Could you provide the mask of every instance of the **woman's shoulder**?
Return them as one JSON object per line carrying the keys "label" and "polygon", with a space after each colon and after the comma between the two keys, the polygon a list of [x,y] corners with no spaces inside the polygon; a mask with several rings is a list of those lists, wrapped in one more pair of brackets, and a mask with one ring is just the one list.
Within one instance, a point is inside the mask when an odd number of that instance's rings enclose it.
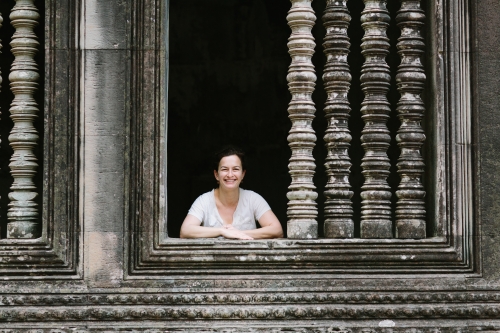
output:
{"label": "woman's shoulder", "polygon": [[243,195],[242,195],[244,203],[247,207],[250,207],[253,212],[256,220],[261,219],[259,218],[263,215],[262,214],[271,209],[269,205],[265,199],[259,194],[253,191],[249,190],[243,190]]}
{"label": "woman's shoulder", "polygon": [[210,191],[205,193],[204,193],[198,196],[195,202],[210,202],[213,198],[213,190]]}
{"label": "woman's shoulder", "polygon": [[206,197],[213,196],[214,190],[213,188],[212,190],[211,190],[200,195],[199,197]]}

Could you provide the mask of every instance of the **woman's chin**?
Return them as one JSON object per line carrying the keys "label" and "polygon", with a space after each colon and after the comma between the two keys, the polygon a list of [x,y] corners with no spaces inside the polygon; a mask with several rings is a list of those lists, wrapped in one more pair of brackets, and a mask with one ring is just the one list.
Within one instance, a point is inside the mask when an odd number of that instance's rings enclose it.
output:
{"label": "woman's chin", "polygon": [[224,188],[229,189],[234,189],[239,188],[239,183],[233,182],[235,183],[225,183],[221,184]]}

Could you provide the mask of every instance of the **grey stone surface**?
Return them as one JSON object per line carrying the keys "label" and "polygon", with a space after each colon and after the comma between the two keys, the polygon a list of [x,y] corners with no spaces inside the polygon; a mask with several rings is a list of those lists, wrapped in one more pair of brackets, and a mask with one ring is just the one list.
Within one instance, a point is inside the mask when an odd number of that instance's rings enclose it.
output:
{"label": "grey stone surface", "polygon": [[126,135],[124,129],[127,122],[129,84],[127,80],[131,53],[129,40],[130,28],[129,9],[130,3],[124,2],[117,3],[113,2],[85,1],[83,55],[84,59],[83,116],[82,158],[84,162],[81,177],[83,181],[82,191],[83,203],[81,208],[84,213],[84,233],[83,238],[84,250],[84,277],[90,288],[111,288],[120,286],[123,276],[124,206],[125,179],[124,174]]}
{"label": "grey stone surface", "polygon": [[397,221],[396,229],[396,238],[413,239],[422,239],[426,237],[426,225],[425,220],[418,219],[410,220],[401,219]]}
{"label": "grey stone surface", "polygon": [[304,221],[289,221],[287,227],[287,232],[288,238],[293,239],[313,239],[317,238],[318,232],[318,225],[316,221],[312,220],[313,221],[308,221],[304,219]]}
{"label": "grey stone surface", "polygon": [[14,57],[9,75],[11,90],[14,95],[10,110],[10,118],[15,122],[9,136],[9,142],[13,150],[9,167],[13,181],[9,195],[10,199],[8,217],[7,238],[23,238],[32,239],[40,237],[39,208],[36,199],[39,195],[34,179],[38,171],[39,167],[35,152],[40,136],[34,124],[39,112],[39,107],[35,98],[41,76],[35,58],[40,44],[34,30],[40,21],[40,15],[33,0],[28,0],[23,2],[17,1],[10,14],[11,25],[15,28],[10,44],[12,53]]}
{"label": "grey stone surface", "polygon": [[363,221],[361,228],[361,238],[370,239],[374,239],[379,238],[384,239],[388,239],[393,237],[393,226],[392,221],[384,220],[374,220],[367,221]]}
{"label": "grey stone surface", "polygon": [[287,44],[291,58],[291,62],[287,78],[288,86],[292,96],[288,110],[290,119],[292,123],[287,139],[292,152],[289,165],[289,173],[292,179],[287,196],[288,200],[287,218],[288,216],[287,233],[290,238],[307,239],[318,237],[318,228],[316,219],[318,214],[316,200],[318,196],[313,181],[316,165],[313,156],[313,150],[316,140],[316,136],[312,124],[316,110],[312,98],[317,78],[312,60],[316,44],[312,33],[312,29],[316,20],[316,16],[311,6],[312,0],[291,0],[291,8],[286,18],[291,30],[291,34]]}
{"label": "grey stone surface", "polygon": [[390,87],[391,76],[390,69],[386,59],[390,52],[390,40],[387,33],[391,19],[386,0],[374,1],[364,0],[365,6],[361,16],[361,24],[365,32],[361,45],[362,53],[365,58],[361,71],[360,79],[364,97],[361,109],[364,125],[361,137],[362,146],[365,151],[361,165],[363,171],[364,181],[361,194],[361,238],[391,238],[393,224],[391,218],[391,190],[387,179],[390,173],[390,161],[387,151],[390,146],[391,137],[387,124],[390,117],[391,108],[387,97]]}
{"label": "grey stone surface", "polygon": [[500,48],[500,32],[498,28],[500,24],[500,18],[492,12],[500,9],[500,3],[493,1],[479,1],[476,8],[477,16],[474,21],[476,29],[475,35],[478,47],[472,55],[476,61],[477,79],[476,102],[478,112],[476,120],[478,124],[477,134],[478,138],[477,155],[480,165],[478,171],[479,180],[478,187],[479,195],[477,202],[480,208],[481,223],[480,227],[482,243],[482,260],[484,280],[477,283],[491,286],[500,286],[500,248],[497,243],[500,235],[500,179],[499,175],[500,169],[500,140],[499,136],[500,120],[498,110],[500,103],[499,90],[500,92],[500,60],[499,56]]}
{"label": "grey stone surface", "polygon": [[354,224],[352,220],[341,221],[340,219],[336,221],[325,221],[324,226],[324,234],[326,238],[352,238],[354,235]]}
{"label": "grey stone surface", "polygon": [[[500,203],[500,134],[500,94],[499,1],[487,0],[471,3],[471,50],[465,50],[454,42],[442,52],[443,61],[456,61],[452,66],[431,70],[446,78],[446,105],[452,118],[437,116],[436,132],[452,134],[450,140],[435,148],[446,153],[444,175],[435,176],[446,180],[439,223],[446,232],[427,239],[286,239],[249,242],[222,240],[185,240],[164,238],[159,235],[159,143],[163,136],[157,134],[165,100],[161,100],[161,74],[155,65],[164,58],[161,29],[162,19],[158,1],[51,1],[47,2],[48,57],[57,63],[47,63],[46,82],[45,142],[44,225],[42,238],[21,243],[0,241],[0,331],[13,332],[107,332],[111,331],[172,332],[494,332],[500,331]],[[449,0],[434,3],[436,10],[446,7],[454,18],[468,1]],[[468,136],[457,129],[467,129],[467,100],[471,99],[472,134]],[[456,82],[457,78],[466,78],[469,69],[472,79],[470,95],[457,97],[457,92],[467,91],[467,82]],[[459,35],[467,34],[456,26],[458,19],[447,27]],[[68,21],[80,22],[78,33],[68,28]],[[470,174],[472,183],[463,180]]]}
{"label": "grey stone surface", "polygon": [[353,193],[349,179],[350,171],[352,165],[349,155],[349,149],[352,138],[348,124],[349,114],[351,110],[348,95],[352,78],[348,62],[348,57],[350,45],[348,33],[348,29],[351,19],[346,2],[329,1],[324,11],[323,22],[326,32],[323,44],[326,60],[323,79],[327,96],[324,111],[329,124],[323,139],[328,152],[325,163],[326,174],[328,178],[324,193],[325,199],[325,208],[324,237],[329,238],[354,238],[354,228],[352,202]]}
{"label": "grey stone surface", "polygon": [[397,46],[401,60],[396,77],[398,89],[401,95],[397,108],[398,114],[401,124],[396,139],[401,150],[397,165],[399,174],[401,179],[396,194],[398,198],[396,213],[396,238],[407,238],[422,239],[426,237],[426,217],[425,200],[426,192],[422,181],[422,177],[425,170],[425,164],[421,152],[426,137],[425,132],[421,125],[426,108],[422,95],[425,89],[426,75],[424,67],[425,41],[422,31],[425,26],[425,13],[421,2],[401,1],[401,7],[396,17],[401,33]]}

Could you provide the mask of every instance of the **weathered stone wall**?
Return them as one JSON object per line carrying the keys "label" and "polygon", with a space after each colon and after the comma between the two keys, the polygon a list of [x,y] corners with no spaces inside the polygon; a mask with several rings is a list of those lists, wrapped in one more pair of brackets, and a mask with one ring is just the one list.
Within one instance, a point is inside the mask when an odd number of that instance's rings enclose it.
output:
{"label": "weathered stone wall", "polygon": [[500,229],[500,207],[498,202],[500,187],[498,176],[500,165],[498,150],[498,133],[496,129],[500,124],[497,108],[500,102],[499,90],[500,60],[498,55],[500,50],[500,32],[498,28],[500,19],[497,15],[492,14],[492,10],[500,10],[500,3],[492,1],[477,1],[475,25],[475,48],[472,54],[476,74],[477,86],[474,97],[477,110],[477,132],[479,149],[477,155],[480,165],[478,172],[480,181],[477,202],[481,216],[481,237],[483,241],[482,252],[482,261],[484,281],[478,282],[484,285],[498,285],[500,277],[500,250],[497,240]]}
{"label": "weathered stone wall", "polygon": [[[63,114],[73,114],[75,120],[73,137],[79,162],[76,167],[75,193],[67,189],[66,179],[57,173],[56,202],[49,228],[60,235],[53,243],[54,251],[36,243],[29,243],[22,249],[13,249],[4,244],[0,254],[9,253],[9,258],[2,256],[2,272],[0,288],[0,332],[84,332],[127,331],[225,332],[500,332],[500,208],[500,133],[500,16],[500,3],[495,0],[472,0],[471,48],[472,94],[473,145],[463,145],[473,153],[474,176],[473,203],[475,230],[458,230],[457,235],[471,235],[470,247],[456,257],[438,251],[430,260],[418,251],[416,260],[404,266],[405,254],[385,245],[363,252],[356,240],[349,244],[284,240],[258,242],[249,250],[239,242],[223,242],[214,246],[203,244],[205,252],[192,257],[185,250],[186,244],[171,243],[165,250],[160,240],[142,242],[157,235],[145,225],[132,222],[136,214],[142,218],[154,216],[154,207],[136,206],[137,198],[147,198],[149,188],[145,185],[140,192],[132,185],[148,179],[148,174],[139,180],[133,171],[143,151],[133,150],[135,142],[154,142],[156,134],[134,126],[143,113],[137,109],[137,102],[155,98],[136,94],[159,82],[138,81],[137,68],[147,68],[141,75],[150,75],[148,66],[163,50],[159,44],[137,43],[136,36],[155,34],[149,23],[139,27],[133,25],[142,10],[149,22],[162,18],[153,9],[160,1],[109,1],[87,0],[69,2],[52,0],[45,7],[57,6],[63,14],[71,6],[80,7],[78,48],[62,38],[50,45],[62,60],[78,54],[79,85],[59,74],[56,84],[62,88],[53,100],[57,102],[52,112],[59,116],[60,124],[72,124]],[[59,100],[69,83],[79,87],[74,110]],[[55,145],[59,152],[59,170],[71,169],[60,156],[73,154]],[[78,209],[73,221],[60,212]],[[73,27],[62,14],[54,19]],[[190,267],[188,261],[197,259],[200,269]],[[9,271],[8,264],[15,261],[18,268]],[[36,264],[36,255],[49,258]],[[234,253],[247,262],[241,262],[234,258]],[[73,225],[67,229],[51,225]],[[457,52],[458,47],[452,46],[450,52]],[[72,67],[61,60],[60,66]]]}

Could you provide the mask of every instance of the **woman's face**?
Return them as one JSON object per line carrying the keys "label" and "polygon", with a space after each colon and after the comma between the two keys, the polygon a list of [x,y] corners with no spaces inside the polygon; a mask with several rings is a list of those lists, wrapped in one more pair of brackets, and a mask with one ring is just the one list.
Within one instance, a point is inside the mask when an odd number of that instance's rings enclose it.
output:
{"label": "woman's face", "polygon": [[216,179],[219,183],[220,188],[229,189],[233,189],[238,188],[245,175],[245,171],[243,171],[241,162],[240,158],[236,155],[231,155],[222,158],[219,163],[218,171],[214,171],[214,175]]}

